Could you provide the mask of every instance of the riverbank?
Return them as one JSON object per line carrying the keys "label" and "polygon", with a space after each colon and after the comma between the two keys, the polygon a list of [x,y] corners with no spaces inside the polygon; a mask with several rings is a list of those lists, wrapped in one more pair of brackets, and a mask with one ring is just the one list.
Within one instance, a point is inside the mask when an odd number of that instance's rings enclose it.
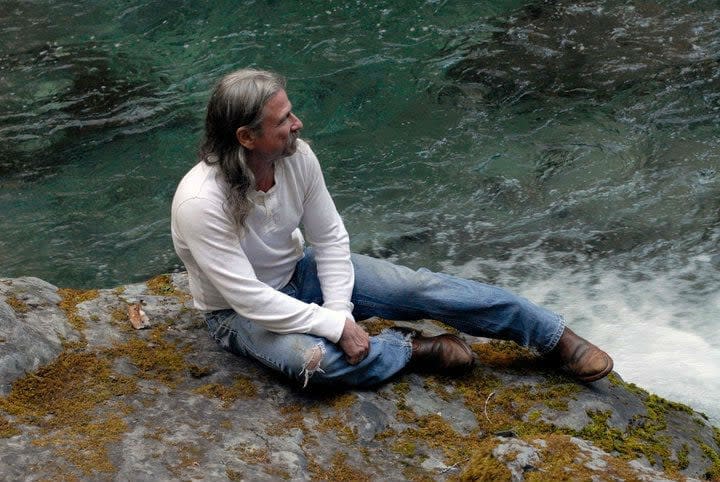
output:
{"label": "riverbank", "polygon": [[[37,278],[0,279],[0,472],[10,479],[165,480],[200,478],[211,480],[275,480],[279,478],[305,480],[541,480],[607,478],[634,480],[720,479],[720,431],[701,414],[680,403],[667,401],[624,381],[618,373],[593,384],[581,385],[550,370],[533,354],[508,343],[468,337],[480,361],[473,372],[459,379],[405,374],[373,391],[301,390],[258,364],[221,351],[205,332],[202,317],[191,306],[184,273],[105,290],[60,289]],[[149,319],[147,329],[134,330],[127,309],[140,302]],[[393,324],[374,318],[365,324],[374,333]],[[418,326],[431,334],[447,328],[426,320]]]}

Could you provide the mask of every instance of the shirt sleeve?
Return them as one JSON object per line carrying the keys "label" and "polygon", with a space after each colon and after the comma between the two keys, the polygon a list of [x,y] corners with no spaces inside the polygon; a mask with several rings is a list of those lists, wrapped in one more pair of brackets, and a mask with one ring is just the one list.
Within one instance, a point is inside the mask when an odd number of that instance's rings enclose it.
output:
{"label": "shirt sleeve", "polygon": [[308,147],[306,171],[307,180],[301,221],[306,239],[314,248],[318,274],[324,301],[323,306],[330,309],[343,312],[347,318],[354,320],[352,315],[353,305],[351,299],[354,283],[354,272],[349,244],[349,237],[341,218],[327,189],[319,163],[312,150]]}
{"label": "shirt sleeve", "polygon": [[344,328],[343,313],[313,304],[307,304],[283,293],[258,280],[242,246],[234,226],[225,214],[223,207],[207,198],[189,198],[178,206],[175,215],[176,226],[199,268],[232,308],[240,315],[276,333],[308,333],[323,337],[333,342],[338,342]]}

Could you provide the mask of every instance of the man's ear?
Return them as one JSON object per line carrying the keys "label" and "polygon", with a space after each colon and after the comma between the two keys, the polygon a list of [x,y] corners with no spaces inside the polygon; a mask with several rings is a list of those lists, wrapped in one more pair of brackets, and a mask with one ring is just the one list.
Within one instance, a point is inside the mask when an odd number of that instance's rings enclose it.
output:
{"label": "man's ear", "polygon": [[248,150],[254,149],[255,137],[253,133],[247,126],[243,126],[236,130],[236,138],[239,143]]}

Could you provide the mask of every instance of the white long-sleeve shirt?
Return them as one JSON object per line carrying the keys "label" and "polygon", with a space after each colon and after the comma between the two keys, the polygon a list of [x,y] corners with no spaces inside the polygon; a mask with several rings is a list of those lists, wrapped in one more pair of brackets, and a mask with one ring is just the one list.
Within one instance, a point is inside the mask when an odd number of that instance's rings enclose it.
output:
{"label": "white long-sleeve shirt", "polygon": [[[172,203],[171,225],[174,248],[188,271],[191,294],[198,309],[208,311],[231,308],[242,316],[276,333],[310,333],[337,342],[342,334],[346,317],[352,319],[353,306],[350,300],[354,282],[354,274],[350,257],[349,236],[326,188],[318,160],[307,144],[299,139],[296,154],[277,161],[275,167],[275,185],[267,192],[252,192],[254,206],[247,219],[244,231],[237,228],[224,209],[226,184],[217,166],[200,162],[186,174],[179,184]],[[317,266],[323,297],[323,306],[304,303],[279,291],[292,277],[297,261],[302,258],[304,241],[300,225],[308,242],[314,247]]]}

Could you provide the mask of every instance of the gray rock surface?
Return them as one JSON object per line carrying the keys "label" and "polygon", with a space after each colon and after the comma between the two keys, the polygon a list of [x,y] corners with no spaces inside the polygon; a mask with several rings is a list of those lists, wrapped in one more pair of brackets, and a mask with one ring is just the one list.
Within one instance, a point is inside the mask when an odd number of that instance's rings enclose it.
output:
{"label": "gray rock surface", "polygon": [[[508,344],[468,337],[479,357],[479,366],[470,374],[455,379],[407,373],[374,390],[303,389],[254,362],[222,351],[205,332],[202,316],[192,308],[184,273],[86,294],[68,305],[65,292],[34,278],[0,279],[0,472],[3,480],[52,480],[63,479],[136,481],[205,480],[524,480],[531,475],[548,480],[667,480],[720,477],[719,432],[697,413],[682,405],[665,401],[624,382],[617,376],[584,386],[555,373],[533,354]],[[150,329],[133,330],[127,317],[127,307],[140,301],[150,320]],[[427,320],[411,325],[433,334],[446,328]],[[377,332],[389,324],[384,320],[368,320],[367,329]]]}
{"label": "gray rock surface", "polygon": [[53,360],[62,351],[62,340],[78,340],[78,334],[68,322],[64,312],[57,306],[60,299],[56,287],[40,279],[28,277],[9,280],[0,280],[0,395],[8,395],[12,380]]}

